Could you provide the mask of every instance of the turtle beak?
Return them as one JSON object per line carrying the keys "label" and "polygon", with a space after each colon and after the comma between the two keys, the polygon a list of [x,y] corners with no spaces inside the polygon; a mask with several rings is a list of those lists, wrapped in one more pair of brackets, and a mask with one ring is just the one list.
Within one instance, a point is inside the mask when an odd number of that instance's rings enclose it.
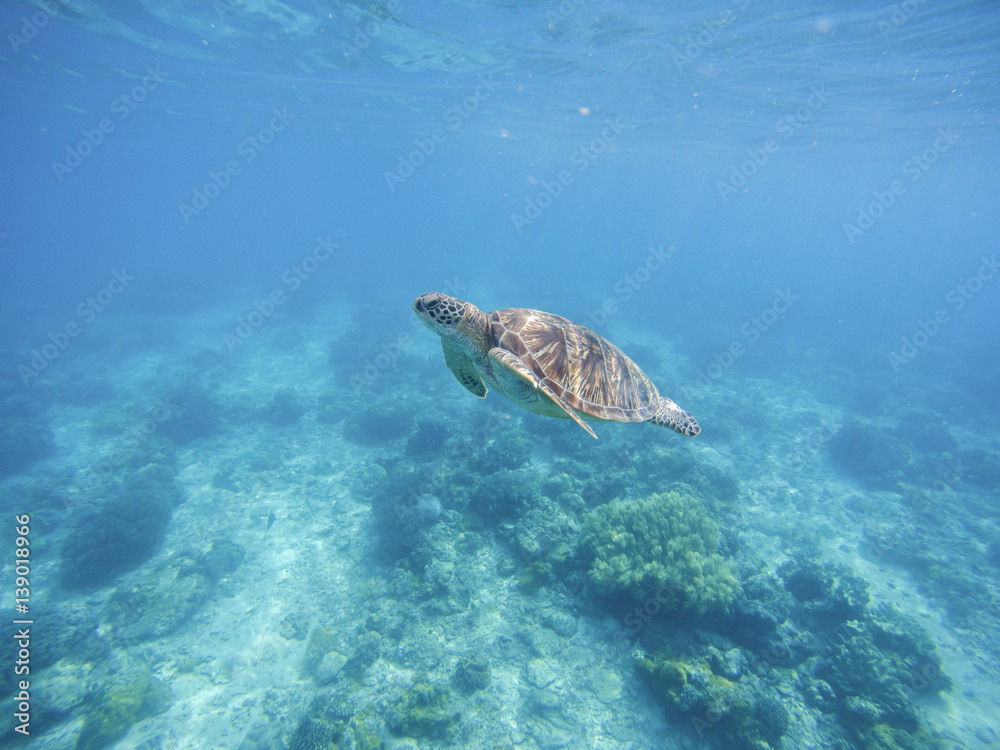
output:
{"label": "turtle beak", "polygon": [[414,311],[422,323],[427,327],[432,328],[433,322],[428,310],[440,304],[436,293],[432,292],[428,292],[420,295],[415,299],[412,306]]}
{"label": "turtle beak", "polygon": [[418,296],[414,301],[412,306],[414,311],[419,315],[426,313],[427,309],[426,301],[434,294],[432,293],[425,293]]}
{"label": "turtle beak", "polygon": [[420,295],[416,298],[413,304],[413,309],[418,313],[425,313],[437,307],[442,303],[441,294],[436,292],[428,292]]}

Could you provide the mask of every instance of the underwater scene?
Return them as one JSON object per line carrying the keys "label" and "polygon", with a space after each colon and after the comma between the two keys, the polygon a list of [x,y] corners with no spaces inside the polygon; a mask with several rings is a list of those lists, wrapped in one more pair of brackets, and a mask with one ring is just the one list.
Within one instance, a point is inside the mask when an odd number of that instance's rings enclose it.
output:
{"label": "underwater scene", "polygon": [[1000,748],[1000,13],[996,2],[685,0],[6,0],[0,7],[0,585],[0,747],[33,750],[494,750],[954,750]]}

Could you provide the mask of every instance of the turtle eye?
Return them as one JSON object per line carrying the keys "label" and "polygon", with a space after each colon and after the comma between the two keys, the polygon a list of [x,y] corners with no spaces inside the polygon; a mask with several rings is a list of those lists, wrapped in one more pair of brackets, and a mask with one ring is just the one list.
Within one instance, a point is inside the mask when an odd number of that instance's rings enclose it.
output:
{"label": "turtle eye", "polygon": [[436,299],[431,299],[424,302],[425,309],[430,310],[435,308],[439,305],[440,301]]}

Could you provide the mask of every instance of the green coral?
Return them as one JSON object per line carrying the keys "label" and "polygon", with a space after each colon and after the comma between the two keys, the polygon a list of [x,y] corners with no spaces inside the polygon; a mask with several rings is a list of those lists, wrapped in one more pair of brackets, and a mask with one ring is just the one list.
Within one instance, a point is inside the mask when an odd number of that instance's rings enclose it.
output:
{"label": "green coral", "polygon": [[782,701],[772,695],[765,695],[758,698],[754,707],[758,722],[758,730],[762,737],[773,747],[779,747],[781,738],[790,727],[790,716]]}
{"label": "green coral", "polygon": [[418,681],[404,693],[400,700],[389,712],[386,719],[387,726],[394,734],[418,738],[443,739],[447,731],[458,718],[459,714],[449,710],[449,691],[445,688]]}
{"label": "green coral", "polygon": [[912,734],[885,724],[877,724],[870,729],[862,733],[860,738],[864,750],[938,750],[943,747],[940,741],[923,728]]}
{"label": "green coral", "polygon": [[722,503],[731,504],[737,501],[740,489],[739,479],[731,471],[709,464],[696,464],[683,476],[683,482],[689,485],[700,495],[706,497],[713,497]]}
{"label": "green coral", "polygon": [[501,468],[492,473],[477,479],[470,495],[470,507],[485,519],[492,521],[523,512],[537,504],[541,496],[540,485],[534,472],[526,469],[513,470]]}
{"label": "green coral", "polygon": [[691,723],[700,734],[709,729],[716,729],[725,741],[724,746],[744,750],[755,750],[780,746],[781,740],[790,723],[787,710],[778,698],[760,693],[759,685],[747,679],[732,680],[715,673],[704,660],[692,661],[670,658],[662,655],[640,658],[636,665],[641,677],[646,681],[659,701],[677,714],[690,717]]}
{"label": "green coral", "polygon": [[207,577],[197,572],[184,575],[181,567],[172,565],[147,573],[142,570],[123,578],[108,600],[103,611],[104,618],[113,628],[116,636],[123,641],[130,642],[161,637],[173,631],[207,601],[213,586]]}
{"label": "green coral", "polygon": [[462,692],[469,693],[487,689],[491,683],[492,675],[489,663],[486,659],[472,656],[464,656],[459,660],[452,680],[454,685]]}
{"label": "green coral", "polygon": [[61,582],[69,589],[87,589],[107,584],[122,574],[138,567],[148,559],[164,538],[175,506],[184,500],[184,494],[174,480],[176,472],[171,466],[149,464],[128,474],[120,485],[109,482],[101,487],[110,496],[93,512],[80,513],[76,524],[67,537],[61,551]]}
{"label": "green coral", "polygon": [[324,661],[328,656],[337,663],[337,667],[342,667],[348,659],[339,653],[342,648],[340,633],[332,627],[321,626],[314,629],[310,634],[302,663],[303,671],[318,680],[322,679],[326,681],[334,674],[327,674],[324,678]]}
{"label": "green coral", "polygon": [[865,748],[935,748],[937,740],[926,727],[924,717],[913,698],[920,692],[936,693],[948,689],[952,682],[940,671],[940,664],[932,644],[919,627],[887,608],[879,608],[879,622],[848,621],[836,630],[837,641],[830,659],[829,681],[843,702],[847,724],[854,731]]}
{"label": "green coral", "polygon": [[526,567],[519,578],[518,583],[518,588],[528,594],[535,594],[544,586],[551,582],[553,578],[551,567],[546,563],[542,561],[535,561]]}
{"label": "green coral", "polygon": [[778,575],[784,579],[785,587],[808,611],[821,616],[827,621],[841,622],[862,617],[869,602],[868,585],[864,580],[854,575],[843,565],[827,562],[820,563],[817,559],[805,557],[783,563],[778,569]]}
{"label": "green coral", "polygon": [[132,725],[141,719],[160,712],[166,708],[170,700],[169,688],[154,678],[149,669],[142,669],[123,677],[120,681],[108,686],[100,696],[97,706],[88,712],[87,717],[76,744],[76,750],[95,750],[109,746],[128,732]]}
{"label": "green coral", "polygon": [[359,714],[353,718],[350,724],[350,728],[355,750],[385,750],[387,744],[379,734],[376,719]]}
{"label": "green coral", "polygon": [[470,466],[477,474],[489,474],[500,469],[516,470],[526,466],[530,463],[531,455],[531,443],[523,436],[519,434],[501,436],[489,442],[477,451],[470,459]]}
{"label": "green coral", "polygon": [[305,717],[299,723],[291,737],[288,744],[289,750],[336,750],[336,742],[340,735],[340,731],[326,721]]}
{"label": "green coral", "polygon": [[640,602],[663,586],[671,586],[683,592],[685,606],[697,609],[701,613],[728,608],[740,591],[734,565],[719,554],[719,529],[696,498],[674,492],[654,494],[643,500],[616,500],[598,508],[587,516],[581,541],[582,547],[592,558],[590,576],[600,592],[607,594],[628,593]]}

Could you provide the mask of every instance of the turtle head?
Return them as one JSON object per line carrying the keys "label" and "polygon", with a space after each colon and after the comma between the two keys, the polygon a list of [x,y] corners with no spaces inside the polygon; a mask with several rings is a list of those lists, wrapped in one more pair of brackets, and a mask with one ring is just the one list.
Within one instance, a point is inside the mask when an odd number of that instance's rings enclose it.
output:
{"label": "turtle head", "polygon": [[440,335],[448,335],[462,328],[462,324],[470,310],[478,310],[473,305],[445,294],[437,292],[427,292],[417,297],[413,304],[413,309],[423,324]]}
{"label": "turtle head", "polygon": [[417,297],[412,305],[417,316],[423,324],[444,339],[450,340],[464,348],[479,348],[488,327],[487,317],[473,304],[439,292],[427,292]]}

